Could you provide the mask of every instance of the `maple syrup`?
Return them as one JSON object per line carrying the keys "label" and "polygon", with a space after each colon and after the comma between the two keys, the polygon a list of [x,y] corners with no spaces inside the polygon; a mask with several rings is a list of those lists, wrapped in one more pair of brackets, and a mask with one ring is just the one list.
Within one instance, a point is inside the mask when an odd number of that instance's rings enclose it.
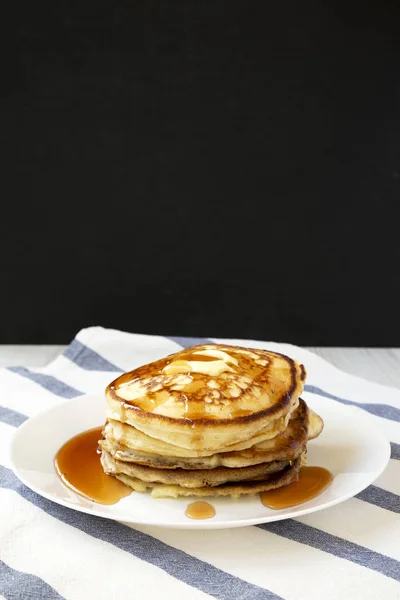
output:
{"label": "maple syrup", "polygon": [[196,502],[189,504],[185,512],[185,515],[192,519],[198,520],[211,518],[215,516],[216,512],[213,506],[207,502],[201,501],[196,501]]}
{"label": "maple syrup", "polygon": [[195,354],[189,353],[191,354],[187,354],[183,355],[183,359],[186,361],[194,361],[209,362],[213,361],[220,360],[218,357],[206,355],[207,354]]}
{"label": "maple syrup", "polygon": [[299,505],[312,499],[320,495],[333,482],[333,476],[327,469],[320,467],[307,466],[300,469],[298,482],[296,481],[280,488],[263,492],[260,493],[261,502],[267,507],[276,510],[283,509]]}
{"label": "maple syrup", "polygon": [[56,471],[62,482],[74,492],[97,503],[110,505],[127,496],[131,493],[132,489],[116,479],[104,473],[100,460],[100,454],[98,450],[98,442],[102,436],[102,427],[97,427],[77,435],[64,444],[56,454],[54,463]]}

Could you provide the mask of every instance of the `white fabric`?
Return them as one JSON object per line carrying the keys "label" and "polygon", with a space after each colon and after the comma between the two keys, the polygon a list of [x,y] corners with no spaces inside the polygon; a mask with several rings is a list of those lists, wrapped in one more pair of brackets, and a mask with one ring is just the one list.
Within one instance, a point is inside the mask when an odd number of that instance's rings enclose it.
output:
{"label": "white fabric", "polygon": [[[180,349],[178,338],[132,334],[95,327],[80,331],[65,353],[42,370],[0,370],[0,451],[0,598],[51,598],[111,600],[128,598],[177,600],[210,598],[245,599],[283,598],[290,600],[368,600],[400,598],[400,527],[400,498],[390,510],[356,497],[324,511],[304,516],[274,529],[255,527],[228,530],[202,531],[180,531],[141,526],[132,528],[72,511],[45,501],[16,481],[10,470],[9,447],[16,423],[76,394],[102,390],[118,373],[118,369],[126,371]],[[374,485],[392,496],[400,493],[400,462],[399,457],[400,424],[395,411],[400,411],[400,392],[344,374],[308,351],[291,345],[257,341],[223,340],[228,343],[277,350],[305,363],[308,373],[307,384],[349,401],[382,408],[385,416],[376,416],[376,421],[393,444],[393,456],[388,467]],[[128,541],[121,547],[118,536],[123,536]],[[289,535],[293,524],[293,538]]]}

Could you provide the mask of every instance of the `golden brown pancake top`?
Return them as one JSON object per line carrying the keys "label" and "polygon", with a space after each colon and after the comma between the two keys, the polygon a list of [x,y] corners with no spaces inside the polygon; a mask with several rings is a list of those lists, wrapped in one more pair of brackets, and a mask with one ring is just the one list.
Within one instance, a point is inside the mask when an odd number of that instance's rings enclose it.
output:
{"label": "golden brown pancake top", "polygon": [[274,352],[214,344],[195,346],[138,368],[119,377],[108,386],[106,393],[110,400],[122,402],[124,409],[130,409],[163,418],[184,420],[197,423],[212,420],[246,423],[262,415],[273,415],[291,403],[292,397],[300,395],[305,377],[304,367],[286,356]]}

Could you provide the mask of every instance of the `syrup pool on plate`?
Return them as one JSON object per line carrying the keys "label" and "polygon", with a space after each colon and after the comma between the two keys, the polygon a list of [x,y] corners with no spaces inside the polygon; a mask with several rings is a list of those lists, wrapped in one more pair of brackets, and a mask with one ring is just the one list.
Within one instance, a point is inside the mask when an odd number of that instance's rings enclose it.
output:
{"label": "syrup pool on plate", "polygon": [[188,505],[188,506],[185,512],[185,515],[192,519],[196,519],[198,520],[211,518],[215,516],[216,512],[213,506],[207,502],[201,501],[197,501]]}
{"label": "syrup pool on plate", "polygon": [[307,466],[300,469],[298,480],[283,487],[259,493],[262,502],[266,507],[277,510],[293,507],[308,501],[318,496],[329,487],[333,480],[333,475],[326,469],[322,467]]}
{"label": "syrup pool on plate", "polygon": [[115,504],[118,500],[131,494],[132,489],[116,479],[104,473],[100,460],[100,454],[98,448],[98,442],[102,436],[102,426],[81,433],[72,438],[63,445],[55,456],[55,469],[62,482],[77,494],[95,502],[108,505]]}

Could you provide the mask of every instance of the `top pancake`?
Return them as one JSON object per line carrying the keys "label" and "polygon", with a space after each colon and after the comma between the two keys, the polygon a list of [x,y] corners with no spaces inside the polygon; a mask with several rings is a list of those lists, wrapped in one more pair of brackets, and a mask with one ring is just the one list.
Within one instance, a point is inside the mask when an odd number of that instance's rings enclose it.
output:
{"label": "top pancake", "polygon": [[283,431],[303,389],[305,376],[304,367],[288,357],[274,352],[222,345],[201,345],[189,348],[120,376],[107,387],[106,393],[108,405],[107,417],[131,425],[150,436],[184,448],[216,450],[253,437],[263,428],[271,427],[271,434]]}

